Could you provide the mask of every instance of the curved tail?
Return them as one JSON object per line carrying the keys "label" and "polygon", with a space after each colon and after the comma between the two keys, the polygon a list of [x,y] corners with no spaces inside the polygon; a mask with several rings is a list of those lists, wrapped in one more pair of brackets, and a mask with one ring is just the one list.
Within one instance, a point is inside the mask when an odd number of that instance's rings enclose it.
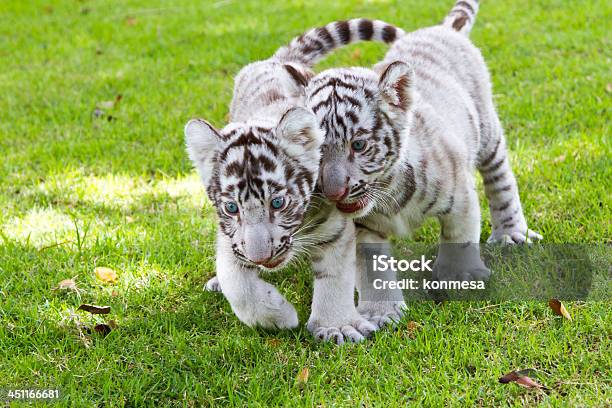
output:
{"label": "curved tail", "polygon": [[391,43],[405,35],[403,30],[380,20],[358,19],[353,19],[346,21],[335,21],[324,26],[312,29],[295,38],[287,45],[279,49],[272,58],[282,62],[297,62],[311,67],[333,50],[348,44],[360,41],[375,41]]}
{"label": "curved tail", "polygon": [[479,6],[479,0],[458,0],[444,20],[442,25],[468,36],[475,21]]}

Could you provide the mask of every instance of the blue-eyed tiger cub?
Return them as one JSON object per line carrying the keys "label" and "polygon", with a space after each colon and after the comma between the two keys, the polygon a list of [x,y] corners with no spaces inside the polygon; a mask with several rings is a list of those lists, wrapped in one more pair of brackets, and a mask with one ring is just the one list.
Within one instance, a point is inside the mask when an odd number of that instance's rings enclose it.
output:
{"label": "blue-eyed tiger cub", "polygon": [[[230,112],[230,123],[220,129],[201,119],[191,120],[185,127],[187,150],[217,211],[218,225],[216,248],[216,276],[208,284],[209,288],[221,290],[239,319],[248,325],[275,328],[294,327],[299,323],[295,309],[274,287],[259,277],[260,270],[274,270],[285,266],[297,255],[305,253],[312,256],[315,278],[312,311],[307,327],[316,338],[338,342],[359,341],[378,328],[357,312],[353,296],[355,285],[355,228],[353,222],[344,217],[336,208],[314,194],[319,169],[320,149],[324,139],[315,115],[304,107],[303,88],[313,74],[310,68],[316,61],[335,48],[360,40],[392,42],[403,35],[402,31],[380,21],[357,19],[335,22],[309,31],[282,48],[271,59],[253,63],[242,69],[236,78]],[[338,269],[341,263],[347,269]]]}

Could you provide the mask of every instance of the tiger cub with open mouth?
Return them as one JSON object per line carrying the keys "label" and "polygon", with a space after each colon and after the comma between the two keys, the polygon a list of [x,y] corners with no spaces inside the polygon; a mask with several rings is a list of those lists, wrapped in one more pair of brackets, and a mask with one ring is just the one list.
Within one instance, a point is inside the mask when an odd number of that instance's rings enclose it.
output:
{"label": "tiger cub with open mouth", "polygon": [[[434,277],[443,280],[486,280],[490,273],[480,259],[478,249],[481,218],[473,171],[477,168],[482,176],[492,218],[491,242],[520,243],[543,237],[528,228],[522,209],[517,184],[509,163],[503,132],[493,101],[489,74],[481,53],[468,38],[478,9],[478,0],[464,0],[456,3],[441,25],[422,29],[405,35],[394,43],[382,61],[373,68],[328,69],[311,79],[305,89],[307,106],[315,113],[318,123],[325,132],[319,181],[322,192],[348,218],[354,219],[358,227],[358,243],[379,243],[388,249],[387,235],[408,235],[428,217],[437,217],[441,225],[440,243],[468,243],[458,263],[453,245],[441,245],[434,270]],[[393,292],[372,292],[371,285],[364,285],[360,290],[359,309],[365,317],[396,316],[398,301],[384,298]],[[365,265],[360,263],[358,274],[365,275]]]}

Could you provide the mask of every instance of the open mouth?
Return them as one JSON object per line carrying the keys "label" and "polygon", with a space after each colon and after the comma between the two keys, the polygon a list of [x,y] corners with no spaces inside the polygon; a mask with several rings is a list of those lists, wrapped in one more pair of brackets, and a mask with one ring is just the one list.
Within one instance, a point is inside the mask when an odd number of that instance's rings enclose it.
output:
{"label": "open mouth", "polygon": [[262,266],[268,269],[272,269],[280,265],[285,259],[284,257],[279,257],[279,258],[271,260],[267,263],[265,263],[259,264]]}
{"label": "open mouth", "polygon": [[367,198],[363,197],[358,200],[354,202],[349,203],[337,202],[336,204],[336,208],[341,211],[345,213],[353,213],[362,209],[366,207],[368,203],[368,202]]}

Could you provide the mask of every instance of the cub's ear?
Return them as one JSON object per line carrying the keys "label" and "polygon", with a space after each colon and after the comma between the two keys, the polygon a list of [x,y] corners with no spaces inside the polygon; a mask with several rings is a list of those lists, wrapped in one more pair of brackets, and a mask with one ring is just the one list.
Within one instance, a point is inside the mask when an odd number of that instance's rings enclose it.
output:
{"label": "cub's ear", "polygon": [[401,114],[407,112],[412,106],[414,99],[414,71],[410,66],[402,62],[397,61],[390,64],[380,77],[379,84],[379,90],[383,101],[387,106],[389,110],[394,111]]}
{"label": "cub's ear", "polygon": [[302,90],[307,86],[310,80],[315,74],[311,71],[302,67],[298,67],[294,65],[290,64],[285,64],[283,66],[287,72],[294,83]]}
{"label": "cub's ear", "polygon": [[189,156],[193,164],[197,169],[205,187],[208,187],[213,171],[213,159],[216,148],[221,139],[219,131],[206,121],[201,119],[191,119],[185,127],[185,132],[186,148]]}
{"label": "cub's ear", "polygon": [[324,135],[319,128],[316,118],[312,112],[302,107],[296,107],[287,111],[282,117],[277,125],[275,133],[278,138],[283,149],[292,157],[301,161],[303,165],[310,166],[315,165],[314,169],[317,171],[320,157],[320,148],[324,140]]}

